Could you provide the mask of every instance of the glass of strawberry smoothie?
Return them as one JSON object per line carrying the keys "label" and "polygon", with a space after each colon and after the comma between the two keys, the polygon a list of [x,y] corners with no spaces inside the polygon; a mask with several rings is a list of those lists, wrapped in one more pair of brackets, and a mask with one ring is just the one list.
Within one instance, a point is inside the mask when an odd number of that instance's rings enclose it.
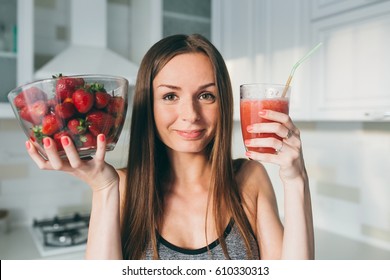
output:
{"label": "glass of strawberry smoothie", "polygon": [[[283,96],[284,85],[260,83],[254,84],[245,84],[240,86],[240,117],[242,134],[244,142],[249,139],[274,137],[280,140],[283,139],[274,133],[252,133],[248,132],[247,127],[252,124],[270,122],[272,122],[259,116],[259,112],[264,109],[276,111],[288,114],[289,112],[289,100],[291,88],[289,87],[285,94]],[[247,150],[263,153],[268,153],[275,154],[275,149],[271,147],[246,147]]]}

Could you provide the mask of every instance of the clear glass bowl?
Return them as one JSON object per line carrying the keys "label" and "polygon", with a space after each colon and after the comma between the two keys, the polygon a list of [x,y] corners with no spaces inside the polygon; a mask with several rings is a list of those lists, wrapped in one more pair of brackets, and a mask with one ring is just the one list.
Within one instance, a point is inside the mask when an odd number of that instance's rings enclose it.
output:
{"label": "clear glass bowl", "polygon": [[36,81],[16,88],[8,94],[9,101],[22,129],[44,158],[47,158],[44,150],[42,141],[44,137],[50,137],[54,139],[60,156],[64,158],[66,155],[60,141],[61,136],[67,135],[72,139],[81,157],[88,157],[94,155],[96,151],[96,136],[101,133],[105,134],[107,143],[106,151],[113,150],[121,133],[125,119],[128,105],[128,80],[122,77],[103,75],[79,75],[75,76],[61,76],[54,78]]}

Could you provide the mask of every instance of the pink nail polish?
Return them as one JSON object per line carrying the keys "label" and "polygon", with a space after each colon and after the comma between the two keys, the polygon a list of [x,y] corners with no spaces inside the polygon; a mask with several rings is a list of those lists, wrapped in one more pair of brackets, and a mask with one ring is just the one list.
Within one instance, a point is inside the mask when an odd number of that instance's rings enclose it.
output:
{"label": "pink nail polish", "polygon": [[26,145],[27,150],[30,150],[31,146],[31,145],[29,141],[26,141],[25,145]]}
{"label": "pink nail polish", "polygon": [[69,138],[65,136],[61,137],[61,143],[63,147],[65,147],[69,145]]}
{"label": "pink nail polish", "polygon": [[50,139],[46,138],[44,138],[43,141],[43,143],[46,148],[50,147]]}
{"label": "pink nail polish", "polygon": [[104,142],[105,140],[105,135],[104,134],[100,134],[99,137],[99,141]]}

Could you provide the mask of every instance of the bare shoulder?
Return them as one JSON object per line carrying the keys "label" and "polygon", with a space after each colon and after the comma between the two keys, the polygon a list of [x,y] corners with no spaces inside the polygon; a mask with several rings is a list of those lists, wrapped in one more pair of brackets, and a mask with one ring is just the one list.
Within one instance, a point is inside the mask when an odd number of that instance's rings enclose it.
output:
{"label": "bare shoulder", "polygon": [[283,227],[281,222],[279,216],[276,198],[273,186],[266,170],[262,164],[256,161],[248,160],[241,163],[240,168],[236,170],[236,180],[242,196],[245,211],[253,229],[254,229],[260,250],[260,255],[264,258],[276,259],[280,257],[281,246],[283,237]]}
{"label": "bare shoulder", "polygon": [[238,185],[241,195],[245,203],[250,209],[249,209],[251,213],[258,213],[260,207],[270,207],[276,211],[277,204],[274,189],[272,183],[266,170],[263,164],[259,162],[251,160],[240,160],[244,162],[242,162],[239,167],[236,171],[236,181]]}
{"label": "bare shoulder", "polygon": [[270,182],[268,174],[264,166],[260,163],[256,161],[240,159],[241,162],[236,170],[236,180],[239,186],[241,192],[252,195],[256,194],[256,197],[261,190],[270,186]]}

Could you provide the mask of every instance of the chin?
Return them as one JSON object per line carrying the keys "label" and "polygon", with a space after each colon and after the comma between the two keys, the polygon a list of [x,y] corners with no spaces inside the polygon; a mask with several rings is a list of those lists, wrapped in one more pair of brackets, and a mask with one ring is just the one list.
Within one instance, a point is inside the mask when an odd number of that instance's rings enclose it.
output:
{"label": "chin", "polygon": [[172,146],[168,146],[172,151],[173,152],[181,153],[196,154],[202,154],[205,152],[207,145],[198,146],[197,144],[196,148],[194,145],[180,145],[182,146],[174,145],[170,145]]}

